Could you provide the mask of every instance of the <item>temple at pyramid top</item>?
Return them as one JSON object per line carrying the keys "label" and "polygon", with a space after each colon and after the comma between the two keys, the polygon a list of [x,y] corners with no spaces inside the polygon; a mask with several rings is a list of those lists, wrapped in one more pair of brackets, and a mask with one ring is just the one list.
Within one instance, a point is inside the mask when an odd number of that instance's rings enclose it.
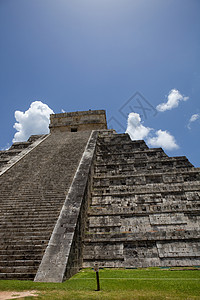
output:
{"label": "temple at pyramid top", "polygon": [[55,114],[51,114],[50,117],[50,126],[49,124],[50,132],[52,133],[56,131],[67,131],[72,132],[83,131],[92,130],[107,129],[106,113],[105,110],[91,110],[87,111],[81,111],[65,113]]}

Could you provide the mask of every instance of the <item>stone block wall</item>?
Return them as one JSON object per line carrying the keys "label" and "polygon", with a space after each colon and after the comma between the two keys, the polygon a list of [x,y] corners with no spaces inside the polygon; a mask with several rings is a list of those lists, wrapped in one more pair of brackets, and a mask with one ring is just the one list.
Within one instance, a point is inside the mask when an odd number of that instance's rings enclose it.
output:
{"label": "stone block wall", "polygon": [[161,148],[149,149],[144,141],[131,141],[127,134],[111,134],[107,136],[100,135],[97,146],[96,160],[94,168],[95,172],[93,180],[92,203],[89,210],[87,233],[85,238],[84,259],[83,267],[93,267],[95,260],[103,267],[126,267],[183,266],[200,265],[200,169],[193,167],[186,157],[168,157]]}
{"label": "stone block wall", "polygon": [[[117,134],[110,130],[105,130],[72,132],[68,131],[77,116],[83,126],[83,115],[87,120],[87,126],[91,125],[84,113],[70,113],[63,117],[72,118],[73,122],[69,121],[69,127],[63,131],[59,129],[65,123],[60,123],[56,131],[47,136],[33,137],[27,142],[14,144],[9,150],[0,153],[0,158],[11,157],[2,167],[0,171],[0,185],[1,189],[0,200],[0,279],[34,279],[38,281],[60,282],[76,273],[82,267],[93,267],[95,262],[99,262],[101,267],[121,267],[126,268],[164,266],[191,266],[200,264],[200,169],[193,167],[186,157],[168,157],[161,148],[148,148],[144,141],[131,141],[127,134]],[[97,110],[100,117],[97,123],[99,127],[104,114]],[[55,116],[55,126],[60,117]],[[90,113],[89,118],[97,114]]]}
{"label": "stone block wall", "polygon": [[72,132],[81,131],[94,130],[98,130],[107,129],[106,114],[104,110],[88,110],[90,111],[75,112],[56,114],[52,114],[50,117],[50,123],[49,127],[51,133],[59,131],[63,131],[64,132],[68,131]]}

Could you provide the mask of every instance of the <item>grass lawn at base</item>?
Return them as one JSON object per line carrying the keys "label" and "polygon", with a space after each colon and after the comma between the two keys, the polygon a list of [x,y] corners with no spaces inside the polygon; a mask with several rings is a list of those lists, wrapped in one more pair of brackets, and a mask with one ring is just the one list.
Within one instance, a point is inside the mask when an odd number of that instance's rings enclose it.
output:
{"label": "grass lawn at base", "polygon": [[87,299],[169,299],[200,299],[200,270],[187,270],[181,271],[176,269],[173,271],[169,269],[151,268],[145,269],[99,269],[101,291],[95,291],[96,287],[96,283],[95,272],[90,269],[83,269],[77,274],[70,279],[62,283],[38,283],[30,281],[18,281],[14,280],[10,281],[2,280],[0,282],[0,291],[12,291],[35,290],[39,291],[39,296],[35,297],[26,297],[26,299]]}

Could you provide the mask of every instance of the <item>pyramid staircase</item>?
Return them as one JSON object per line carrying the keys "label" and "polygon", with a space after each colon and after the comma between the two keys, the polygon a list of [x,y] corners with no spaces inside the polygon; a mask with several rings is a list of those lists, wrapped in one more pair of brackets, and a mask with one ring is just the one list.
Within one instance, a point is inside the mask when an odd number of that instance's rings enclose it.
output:
{"label": "pyramid staircase", "polygon": [[[23,158],[16,162],[0,176],[0,258],[0,279],[33,279],[36,273],[64,202],[68,191],[90,135],[90,131],[73,133],[63,132],[49,135],[38,145],[26,154]],[[21,146],[15,144],[11,151],[16,148]],[[30,141],[25,146],[30,147]],[[15,151],[18,155],[20,151]],[[8,159],[6,163],[10,163]]]}
{"label": "pyramid staircase", "polygon": [[200,169],[195,167],[184,157],[168,157],[161,148],[149,149],[144,141],[131,141],[127,134],[111,134],[107,136],[102,134],[98,139],[95,165],[94,170],[92,196],[88,217],[84,246],[83,267],[93,267],[96,261],[103,267],[123,267],[132,268],[136,267],[171,266],[188,266],[200,264]]}
{"label": "pyramid staircase", "polygon": [[[24,155],[28,152],[35,146],[43,140],[46,136],[47,135],[32,135],[27,141],[23,142],[17,142],[13,143],[11,147],[9,149],[3,150],[0,151],[0,175],[2,171],[8,168],[12,164],[18,160]],[[37,142],[37,143],[34,142],[38,141]]]}
{"label": "pyramid staircase", "polygon": [[[45,136],[36,136],[24,143],[16,143],[8,150],[0,152],[2,163],[0,173],[0,279],[34,279],[36,275],[38,281],[48,281],[61,282],[65,277],[64,273],[66,265],[71,275],[78,270],[79,266],[92,267],[96,261],[103,267],[124,267],[128,268],[158,266],[187,266],[200,265],[200,169],[193,167],[186,157],[168,157],[161,148],[149,149],[144,141],[131,141],[127,134],[115,134],[111,131],[101,130],[102,131],[58,132]],[[84,249],[82,258],[82,240],[84,240]],[[87,218],[88,200],[90,203]],[[60,273],[61,266],[63,270],[62,277]],[[57,267],[57,275],[53,276]],[[74,262],[78,261],[76,268]]]}

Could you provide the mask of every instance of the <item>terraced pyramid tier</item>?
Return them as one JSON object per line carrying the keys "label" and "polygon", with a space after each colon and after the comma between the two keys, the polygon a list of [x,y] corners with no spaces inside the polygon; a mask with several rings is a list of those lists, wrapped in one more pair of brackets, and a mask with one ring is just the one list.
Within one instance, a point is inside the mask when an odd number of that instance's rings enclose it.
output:
{"label": "terraced pyramid tier", "polygon": [[9,149],[3,150],[0,151],[0,175],[7,169],[17,161],[30,151],[40,143],[46,136],[47,135],[32,135],[27,141],[23,142],[17,142],[13,143],[11,147]]}
{"label": "terraced pyramid tier", "polygon": [[144,141],[131,141],[127,134],[116,134],[108,130],[68,132],[57,131],[47,136],[34,137],[27,142],[13,145],[7,152],[1,152],[2,163],[0,173],[0,279],[34,279],[38,281],[47,281],[60,282],[77,272],[81,266],[86,267],[93,267],[96,261],[103,267],[124,267],[128,268],[158,266],[188,266],[200,264],[200,169],[193,167],[186,157],[168,157],[161,148],[149,149]]}
{"label": "terraced pyramid tier", "polygon": [[112,134],[107,136],[101,135],[98,140],[95,165],[94,169],[92,201],[88,215],[88,225],[86,231],[83,267],[92,267],[95,262],[99,262],[100,266],[109,267],[125,267],[180,266],[200,265],[200,169],[193,167],[186,157],[168,157],[161,148],[149,149],[144,141],[131,141],[127,134]]}
{"label": "terraced pyramid tier", "polygon": [[0,275],[0,279],[33,279],[36,273],[57,220],[74,176],[91,132],[85,132],[68,133],[66,132],[58,132],[47,137],[39,144],[13,165],[0,176]]}

